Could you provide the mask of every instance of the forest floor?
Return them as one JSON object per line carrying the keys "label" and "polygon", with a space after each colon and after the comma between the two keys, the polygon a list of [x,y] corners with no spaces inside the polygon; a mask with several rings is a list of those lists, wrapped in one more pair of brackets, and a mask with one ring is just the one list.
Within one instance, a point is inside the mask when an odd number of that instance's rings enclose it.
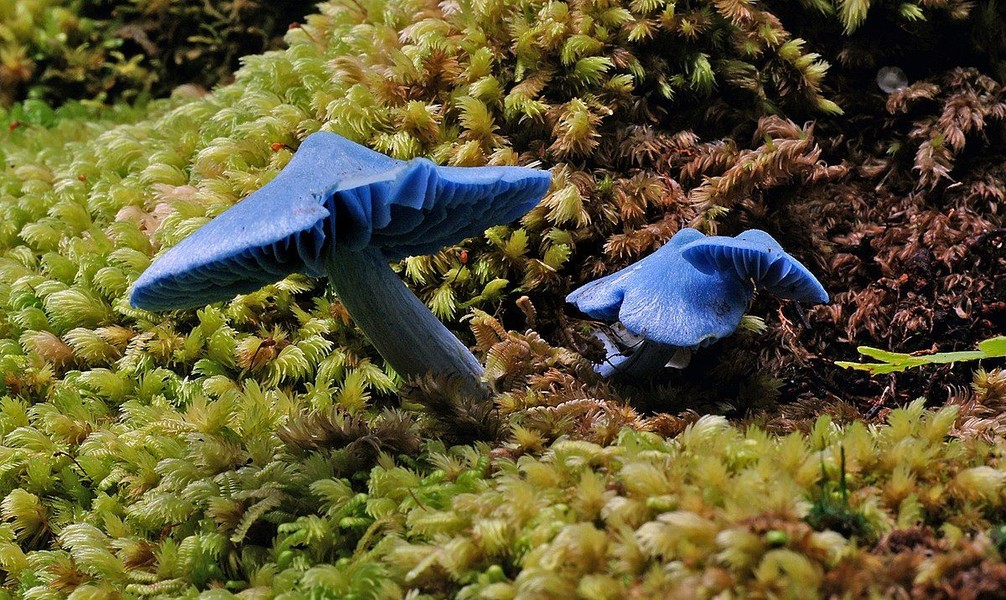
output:
{"label": "forest floor", "polygon": [[[878,89],[865,91],[854,139],[847,125],[837,130],[825,119],[810,131],[831,171],[823,182],[754,191],[721,226],[730,231],[759,226],[788,241],[788,250],[803,260],[833,296],[829,304],[813,307],[758,298],[749,313],[763,317],[771,325],[764,336],[740,331],[732,341],[697,352],[687,372],[671,373],[669,381],[696,412],[720,410],[782,431],[807,427],[820,413],[830,413],[841,421],[857,419],[880,423],[891,409],[923,396],[931,407],[972,401],[976,371],[1003,366],[1000,359],[924,367],[885,375],[874,375],[837,366],[836,361],[862,361],[857,348],[864,345],[908,354],[972,350],[981,341],[1006,331],[1006,231],[1000,204],[1006,196],[1006,157],[1002,152],[1003,127],[993,120],[969,148],[961,138],[934,161],[931,146],[893,143],[890,132],[901,130],[916,144],[940,128],[964,136],[956,124],[972,115],[961,107],[987,79],[970,70],[957,69],[940,82],[944,90],[925,82],[885,95]],[[1002,89],[996,84],[988,108],[1000,112]],[[934,109],[944,111],[938,118],[923,116]],[[667,398],[649,393],[639,395],[665,402]],[[694,403],[693,399],[710,398],[710,404]],[[725,405],[722,399],[733,397],[738,401]]]}

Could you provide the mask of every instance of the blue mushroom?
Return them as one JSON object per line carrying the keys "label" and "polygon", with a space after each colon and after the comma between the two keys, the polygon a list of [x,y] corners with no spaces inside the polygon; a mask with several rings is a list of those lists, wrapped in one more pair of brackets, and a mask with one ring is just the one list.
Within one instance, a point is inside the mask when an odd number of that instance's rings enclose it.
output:
{"label": "blue mushroom", "polygon": [[682,229],[653,254],[622,270],[580,287],[567,296],[566,300],[594,319],[619,322],[620,326],[607,332],[599,331],[598,336],[610,351],[606,361],[596,366],[597,372],[604,377],[632,378],[648,375],[670,363],[674,366],[686,366],[690,350],[710,344],[736,330],[756,288],[782,297],[811,302],[827,302],[827,294],[813,275],[795,259],[783,251],[776,241],[763,231],[752,230],[735,237],[707,237],[695,229]]}
{"label": "blue mushroom", "polygon": [[404,377],[430,373],[459,376],[471,393],[483,394],[481,366],[471,353],[402,282],[387,263],[410,256],[429,254],[499,224],[513,221],[534,207],[548,190],[551,179],[547,171],[516,167],[443,167],[421,158],[405,162],[393,159],[332,133],[320,132],[307,137],[287,166],[269,183],[192,234],[156,260],[136,281],[130,300],[131,305],[153,311],[200,306],[256,290],[295,272],[328,277],[350,315],[389,364]]}

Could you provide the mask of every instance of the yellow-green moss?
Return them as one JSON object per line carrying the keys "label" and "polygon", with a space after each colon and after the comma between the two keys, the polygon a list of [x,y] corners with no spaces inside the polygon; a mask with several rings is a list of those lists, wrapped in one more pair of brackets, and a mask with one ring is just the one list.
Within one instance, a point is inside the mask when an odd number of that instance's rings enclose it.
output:
{"label": "yellow-green moss", "polygon": [[311,3],[301,0],[273,3],[251,0],[196,3],[149,0],[115,1],[3,0],[0,4],[0,107],[28,98],[62,104],[72,99],[104,102],[137,101],[152,95],[160,98],[179,85],[211,87],[230,78],[239,57],[277,47],[288,26],[310,9]]}
{"label": "yellow-green moss", "polygon": [[[836,112],[822,86],[826,65],[760,6],[744,2],[605,2],[366,0],[328,3],[287,36],[290,49],[247,58],[236,83],[207,96],[153,103],[149,113],[46,112],[32,103],[3,114],[0,184],[0,555],[8,594],[29,597],[189,596],[287,592],[287,597],[399,597],[412,587],[429,596],[550,597],[691,596],[725,590],[748,596],[824,591],[887,590],[940,582],[957,571],[1001,563],[985,534],[1002,511],[1001,445],[948,436],[954,412],[925,413],[920,403],[891,415],[889,426],[818,424],[808,435],[775,436],[706,416],[673,440],[627,430],[610,446],[574,439],[581,431],[566,413],[545,411],[542,421],[568,436],[550,445],[531,417],[515,426],[509,447],[445,447],[419,438],[437,428],[418,418],[385,409],[400,382],[370,352],[335,298],[316,281],[296,276],[223,305],[160,315],[134,310],[125,301],[128,286],[158,253],[272,178],[307,133],[327,128],[402,158],[423,154],[454,165],[540,162],[556,174],[553,192],[521,224],[493,229],[466,246],[404,263],[404,275],[452,325],[471,306],[499,309],[519,285],[536,297],[539,321],[549,319],[569,283],[645,252],[690,218],[732,209],[740,190],[761,191],[831,176],[809,131],[773,113],[820,115]],[[545,400],[552,382],[593,411],[601,393],[571,378],[578,357],[530,333],[511,337],[524,355],[490,354],[492,371],[512,393],[499,401],[510,417]],[[899,552],[874,543],[918,525],[950,561],[921,558],[901,573],[885,568]],[[716,136],[735,127],[750,131],[761,117],[753,150]],[[690,203],[670,171],[687,174],[705,205]],[[702,137],[724,151],[690,159]],[[633,415],[626,411],[597,437],[612,437]]]}

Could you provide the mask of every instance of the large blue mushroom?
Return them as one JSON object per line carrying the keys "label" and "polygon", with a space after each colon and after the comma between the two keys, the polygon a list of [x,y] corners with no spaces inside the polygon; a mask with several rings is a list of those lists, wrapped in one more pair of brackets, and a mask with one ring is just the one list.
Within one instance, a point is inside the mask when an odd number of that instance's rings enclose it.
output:
{"label": "large blue mushroom", "polygon": [[418,376],[430,373],[459,377],[469,392],[482,395],[482,367],[471,353],[402,282],[387,263],[410,256],[430,254],[498,224],[510,222],[533,208],[548,190],[551,180],[548,171],[517,167],[442,167],[422,158],[405,161],[393,159],[332,133],[318,132],[307,137],[286,167],[270,182],[192,234],[157,259],[136,281],[130,300],[135,307],[154,310],[195,307],[245,294],[296,272],[329,277],[342,303],[385,360],[402,376]]}
{"label": "large blue mushroom", "polygon": [[769,234],[759,230],[749,230],[735,237],[707,237],[695,229],[681,230],[656,252],[629,267],[580,287],[565,299],[593,319],[617,323],[611,334],[599,331],[598,336],[609,351],[606,361],[596,366],[597,372],[604,377],[634,378],[649,375],[670,363],[679,366],[687,363],[688,351],[705,346],[733,333],[739,325],[756,288],[783,298],[816,303],[827,302],[828,296],[821,284],[802,264],[785,252]]}

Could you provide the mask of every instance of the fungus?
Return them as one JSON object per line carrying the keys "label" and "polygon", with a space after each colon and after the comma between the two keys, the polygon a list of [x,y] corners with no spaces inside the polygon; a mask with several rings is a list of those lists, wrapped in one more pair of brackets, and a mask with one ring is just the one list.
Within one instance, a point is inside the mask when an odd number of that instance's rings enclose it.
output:
{"label": "fungus", "polygon": [[497,225],[515,220],[536,205],[551,184],[548,171],[517,167],[441,167],[425,159],[398,161],[331,133],[320,132],[308,136],[287,166],[269,183],[192,234],[155,261],[137,280],[129,302],[150,311],[201,306],[255,290],[297,272],[329,278],[340,300],[380,354],[401,376],[419,376],[428,373],[459,377],[467,392],[483,396],[482,367],[472,354],[403,283],[387,263],[410,256],[429,254]]}
{"label": "fungus", "polygon": [[691,350],[708,345],[736,330],[756,288],[784,298],[812,302],[827,302],[827,294],[821,285],[805,267],[784,251],[771,236],[761,230],[751,230],[734,237],[707,237],[695,229],[682,229],[653,254],[622,270],[580,287],[565,298],[590,317],[605,321],[618,321],[614,327],[596,334],[611,354],[594,369],[603,377],[637,377],[647,375],[665,366],[686,367]]}

